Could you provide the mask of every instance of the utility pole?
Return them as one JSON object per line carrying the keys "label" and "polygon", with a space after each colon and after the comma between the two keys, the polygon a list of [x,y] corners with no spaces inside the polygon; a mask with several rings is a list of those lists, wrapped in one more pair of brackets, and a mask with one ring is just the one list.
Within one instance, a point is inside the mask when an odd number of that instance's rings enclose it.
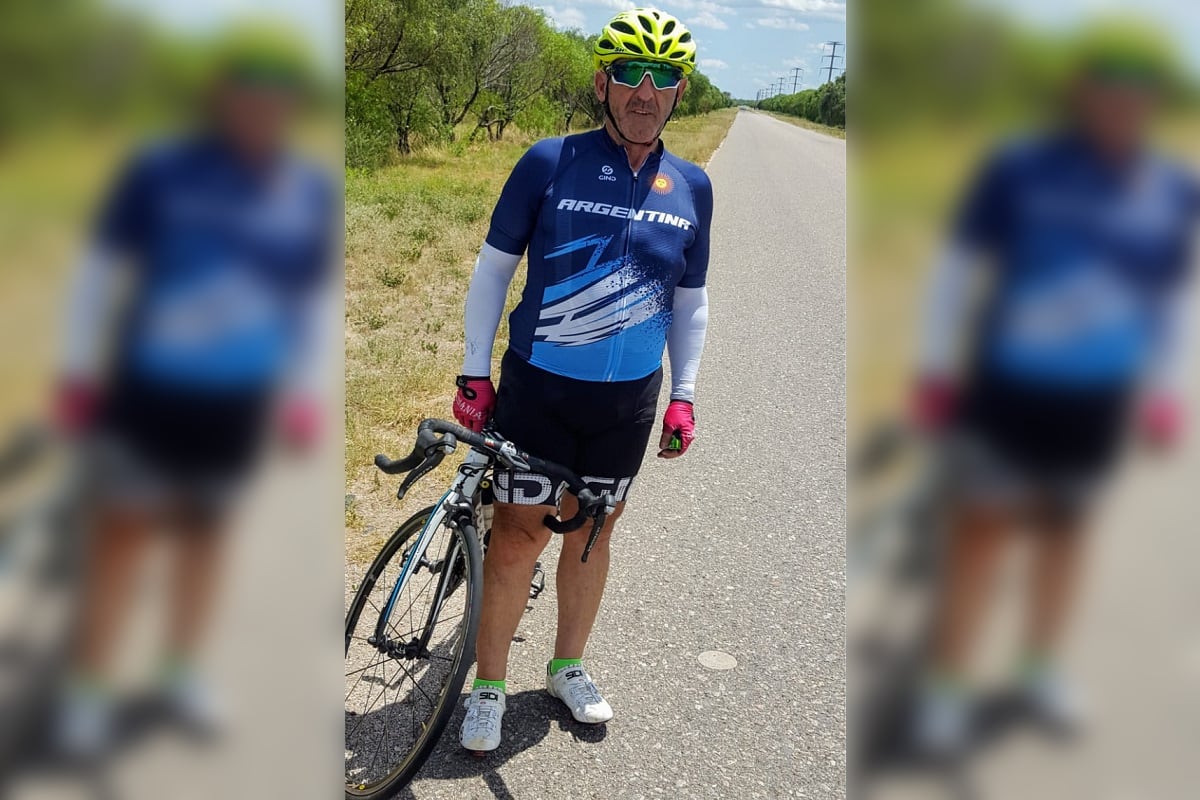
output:
{"label": "utility pole", "polygon": [[822,60],[828,59],[829,61],[827,68],[823,63],[822,67],[828,70],[826,83],[833,80],[832,75],[835,65],[836,59],[841,58],[844,62],[844,57],[837,54],[837,48],[846,44],[838,41],[828,41],[823,44],[832,47],[832,52],[823,55]]}
{"label": "utility pole", "polygon": [[777,90],[779,94],[783,94],[785,86],[785,77],[780,77],[777,82],[778,82],[778,90]]}
{"label": "utility pole", "polygon": [[799,76],[804,71],[803,67],[797,66],[792,68],[793,88],[792,90],[795,94],[798,90]]}

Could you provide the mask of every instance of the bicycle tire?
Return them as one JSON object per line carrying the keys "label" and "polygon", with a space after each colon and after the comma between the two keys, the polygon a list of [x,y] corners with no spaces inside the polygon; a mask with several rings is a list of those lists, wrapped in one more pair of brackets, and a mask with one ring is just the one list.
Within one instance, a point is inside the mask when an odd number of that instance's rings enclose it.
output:
{"label": "bicycle tire", "polygon": [[[445,680],[429,718],[404,757],[377,780],[368,783],[360,780],[352,782],[348,773],[344,797],[359,800],[379,800],[395,796],[415,777],[439,741],[453,714],[474,657],[482,597],[482,556],[479,540],[472,525],[465,526],[460,532],[443,525],[441,530],[449,534],[442,563],[442,576],[449,577],[450,572],[457,573],[445,595],[447,599],[459,595],[463,606],[461,633]],[[373,589],[379,584],[378,580],[398,553],[404,558],[404,544],[422,529],[435,507],[431,506],[416,513],[400,526],[380,550],[357,589],[346,618],[345,637],[346,656],[349,662],[351,645]],[[455,565],[445,564],[455,543],[461,548]],[[366,620],[372,633],[377,619],[375,614],[367,614]],[[350,753],[349,712],[347,726],[347,752]],[[426,627],[438,625],[438,619],[427,619]],[[349,672],[346,683],[352,683]]]}

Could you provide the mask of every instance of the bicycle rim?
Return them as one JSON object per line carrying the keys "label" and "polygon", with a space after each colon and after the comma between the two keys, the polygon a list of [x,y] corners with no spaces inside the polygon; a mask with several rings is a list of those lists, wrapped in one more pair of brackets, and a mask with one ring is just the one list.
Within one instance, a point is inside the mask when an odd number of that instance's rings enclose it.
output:
{"label": "bicycle rim", "polygon": [[[391,796],[411,780],[431,752],[452,715],[473,657],[482,590],[482,557],[474,530],[459,533],[443,525],[435,531],[424,556],[400,590],[385,628],[386,638],[396,646],[384,651],[369,641],[420,532],[433,509],[424,509],[400,527],[376,557],[356,593],[346,618],[345,774],[347,798],[379,798]],[[457,554],[453,563],[449,562],[451,552]]]}

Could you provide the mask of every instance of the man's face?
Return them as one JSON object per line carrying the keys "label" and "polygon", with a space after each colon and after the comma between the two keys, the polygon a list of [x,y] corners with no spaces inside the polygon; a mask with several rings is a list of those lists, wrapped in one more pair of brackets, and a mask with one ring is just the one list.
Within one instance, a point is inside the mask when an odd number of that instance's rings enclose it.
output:
{"label": "man's face", "polygon": [[1156,89],[1144,83],[1098,78],[1083,78],[1078,84],[1076,94],[1077,114],[1085,134],[1102,149],[1117,154],[1127,153],[1137,148],[1148,134],[1148,130],[1157,102]]}
{"label": "man's face", "polygon": [[594,80],[597,98],[603,103],[606,97],[613,116],[621,133],[632,142],[648,142],[658,134],[674,108],[677,96],[681,97],[686,87],[686,79],[682,79],[678,86],[661,90],[656,88],[650,74],[643,73],[639,84],[634,88],[620,84],[603,71],[597,71]]}
{"label": "man's face", "polygon": [[236,149],[256,157],[268,155],[284,144],[295,106],[294,92],[282,87],[229,80],[222,84],[217,90],[215,106],[218,127]]}

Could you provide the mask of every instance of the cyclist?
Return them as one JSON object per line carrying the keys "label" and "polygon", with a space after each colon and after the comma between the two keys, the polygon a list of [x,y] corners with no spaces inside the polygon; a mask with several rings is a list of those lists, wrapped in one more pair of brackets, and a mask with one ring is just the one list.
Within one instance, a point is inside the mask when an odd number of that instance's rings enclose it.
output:
{"label": "cyclist", "polygon": [[[538,142],[519,161],[504,187],[474,271],[466,301],[464,365],[453,407],[459,423],[477,430],[491,417],[498,432],[524,449],[572,468],[596,489],[611,492],[618,502],[586,565],[580,559],[588,531],[566,535],[558,567],[558,627],[553,656],[546,669],[547,691],[564,702],[580,723],[603,723],[614,714],[580,662],[603,595],[609,562],[609,538],[625,504],[653,429],[665,345],[671,361],[671,392],[659,442],[659,458],[678,458],[694,440],[694,387],[707,325],[706,277],[712,204],[711,184],[702,169],[667,152],[659,137],[685,90],[697,54],[691,34],[678,19],[657,9],[640,9],[619,13],[605,26],[593,49],[595,95],[605,110],[602,129]],[[524,608],[535,561],[552,536],[541,520],[560,503],[562,488],[539,474],[503,472],[495,477],[496,510],[484,570],[484,600],[477,646],[477,672],[461,733],[462,746],[478,753],[500,746],[509,647]],[[490,378],[492,349],[507,290],[522,255],[528,252],[528,271],[522,298],[510,318],[510,342],[502,361],[498,395]],[[575,514],[574,498],[561,496],[562,517]]]}
{"label": "cyclist", "polygon": [[307,71],[307,56],[287,37],[253,27],[228,33],[218,48],[203,129],[139,149],[103,204],[70,293],[56,411],[61,428],[79,437],[93,459],[87,521],[90,538],[79,634],[54,732],[58,747],[73,756],[96,756],[111,740],[115,701],[108,673],[114,645],[131,599],[132,577],[153,533],[167,531],[172,552],[168,638],[161,673],[165,697],[185,722],[211,730],[219,721],[218,703],[194,666],[203,627],[215,597],[227,518],[251,468],[273,407],[279,410],[282,432],[292,445],[308,446],[317,434],[319,365],[315,350],[336,198],[323,171],[288,153],[286,138]]}
{"label": "cyclist", "polygon": [[[1035,557],[1030,591],[1031,613],[1016,680],[1029,707],[1044,721],[1070,732],[1082,722],[1082,702],[1054,662],[1077,577],[1089,513],[1117,456],[1130,413],[1150,442],[1168,446],[1180,436],[1183,410],[1179,401],[1183,291],[1199,195],[1192,177],[1180,166],[1152,152],[1147,129],[1170,68],[1161,43],[1130,30],[1112,32],[1105,26],[1087,32],[1079,43],[1067,126],[1002,148],[989,161],[967,197],[931,287],[914,402],[915,417],[929,429],[949,429],[955,475],[944,589],[929,673],[919,695],[913,731],[918,748],[935,755],[954,755],[969,743],[971,716],[964,676],[970,641],[984,613],[990,575],[1000,549],[1019,524],[1032,528]],[[955,349],[972,317],[971,295],[982,277],[986,282],[963,378],[956,376]]]}

